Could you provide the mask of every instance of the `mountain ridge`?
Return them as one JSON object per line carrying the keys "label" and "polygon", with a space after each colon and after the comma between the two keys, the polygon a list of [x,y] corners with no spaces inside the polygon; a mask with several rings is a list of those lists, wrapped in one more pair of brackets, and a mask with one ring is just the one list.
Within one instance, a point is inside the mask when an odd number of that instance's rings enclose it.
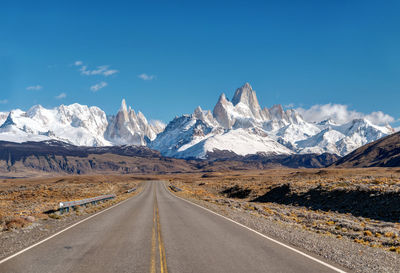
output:
{"label": "mountain ridge", "polygon": [[255,92],[249,83],[245,84],[236,90],[231,101],[227,99],[225,93],[221,94],[212,112],[208,110],[203,110],[199,105],[191,115],[183,115],[172,120],[162,133],[158,134],[156,139],[149,143],[149,147],[160,151],[162,155],[180,158],[204,158],[215,149],[233,152],[241,156],[262,152],[270,155],[311,154],[333,153],[342,156],[363,145],[387,135],[394,130],[390,127],[378,126],[365,119],[356,119],[344,124],[337,124],[331,120],[327,120],[318,124],[305,121],[299,113],[293,109],[284,110],[282,105],[274,105],[270,108],[260,106]]}
{"label": "mountain ridge", "polygon": [[127,106],[124,98],[121,103],[121,107],[115,115],[108,115],[98,107],[75,104],[58,106],[52,109],[47,109],[39,105],[35,105],[25,112],[17,108],[8,113],[0,112],[0,140],[19,142],[34,141],[57,140],[80,146],[94,146],[133,145],[148,146],[152,149],[157,150],[164,156],[180,158],[205,158],[215,150],[225,150],[241,156],[260,153],[271,155],[316,154],[330,153],[344,156],[355,149],[392,133],[393,129],[389,126],[378,126],[365,119],[356,119],[344,124],[338,124],[329,119],[318,123],[307,122],[295,109],[284,109],[282,105],[276,104],[269,108],[260,106],[256,93],[248,82],[235,91],[231,102],[223,92],[212,110],[204,110],[199,106],[190,114],[185,114],[172,120],[166,125],[160,122],[149,122],[142,113]]}

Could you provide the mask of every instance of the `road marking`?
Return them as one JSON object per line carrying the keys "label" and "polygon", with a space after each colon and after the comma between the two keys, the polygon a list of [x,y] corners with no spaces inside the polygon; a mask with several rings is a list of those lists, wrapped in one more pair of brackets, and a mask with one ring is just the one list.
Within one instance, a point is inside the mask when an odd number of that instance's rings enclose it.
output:
{"label": "road marking", "polygon": [[156,230],[155,232],[156,224],[156,201],[155,197],[156,191],[155,193],[155,188],[154,186],[153,195],[154,200],[153,205],[153,217],[152,236],[152,243],[151,262],[150,273],[156,273]]}
{"label": "road marking", "polygon": [[166,261],[165,249],[161,233],[161,227],[159,213],[158,203],[156,191],[156,187],[154,185],[153,187],[153,196],[154,200],[153,205],[153,217],[152,240],[152,245],[151,266],[150,271],[151,273],[155,273],[156,271],[156,231],[155,231],[157,228],[157,234],[159,251],[160,267],[160,272],[163,273],[168,273]]}
{"label": "road marking", "polygon": [[155,208],[153,211],[153,219],[152,236],[152,246],[151,263],[151,267],[150,271],[151,273],[155,273],[156,271],[156,238],[155,223],[156,219],[155,214]]}
{"label": "road marking", "polygon": [[[158,204],[156,204],[157,206],[156,210],[157,216],[158,237],[159,247],[160,259],[160,263],[161,273],[166,273],[168,272],[166,262],[166,258],[164,245],[161,234],[160,220],[159,213]],[[156,202],[158,203],[157,200]]]}
{"label": "road marking", "polygon": [[101,211],[82,220],[48,237],[24,249],[2,260],[0,260],[0,264],[1,264],[25,252],[49,240],[66,231],[90,219],[100,214],[120,205],[124,203],[132,198],[139,196],[143,191],[143,189],[139,194],[128,198],[125,200],[121,201],[121,202]]}
{"label": "road marking", "polygon": [[277,244],[295,252],[320,264],[325,266],[337,272],[343,273],[347,273],[347,272],[340,269],[323,261],[318,259],[303,252],[286,244],[267,236],[255,230],[227,217],[217,213],[209,209],[192,202],[176,195],[171,193],[171,192],[167,187],[165,183],[163,183],[166,190],[169,194],[186,202],[190,204],[194,205],[207,211],[211,213],[221,217],[242,227],[259,235],[266,239],[267,239]]}

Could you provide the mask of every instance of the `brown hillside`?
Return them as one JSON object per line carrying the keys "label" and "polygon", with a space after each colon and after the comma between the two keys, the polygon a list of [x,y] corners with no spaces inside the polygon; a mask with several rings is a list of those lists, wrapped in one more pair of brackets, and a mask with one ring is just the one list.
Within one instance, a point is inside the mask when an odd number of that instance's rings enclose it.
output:
{"label": "brown hillside", "polygon": [[362,146],[346,156],[335,162],[332,166],[337,167],[400,167],[400,132],[396,133],[378,140],[372,143]]}

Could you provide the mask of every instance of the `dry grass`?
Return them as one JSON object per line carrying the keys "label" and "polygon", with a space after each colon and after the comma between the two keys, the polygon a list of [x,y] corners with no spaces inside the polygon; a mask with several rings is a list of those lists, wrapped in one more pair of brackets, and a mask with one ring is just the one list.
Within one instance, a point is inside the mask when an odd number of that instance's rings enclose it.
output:
{"label": "dry grass", "polygon": [[118,196],[114,199],[95,206],[89,206],[86,208],[80,208],[74,212],[75,214],[89,213],[93,212],[116,203],[136,194],[136,192],[126,194],[126,190],[137,187],[140,182],[140,177],[135,177],[124,175],[104,175],[102,176],[74,176],[22,179],[8,179],[0,180],[0,231],[26,227],[31,223],[25,219],[44,219],[48,217],[55,219],[62,217],[58,213],[46,214],[46,211],[57,209],[59,202],[66,201],[78,200],[106,194],[115,194]]}

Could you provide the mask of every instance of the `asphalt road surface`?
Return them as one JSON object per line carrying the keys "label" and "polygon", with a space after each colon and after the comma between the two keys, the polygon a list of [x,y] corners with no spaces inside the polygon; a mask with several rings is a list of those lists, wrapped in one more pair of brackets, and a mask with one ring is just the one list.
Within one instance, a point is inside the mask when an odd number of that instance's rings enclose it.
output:
{"label": "asphalt road surface", "polygon": [[142,192],[136,196],[73,227],[46,241],[0,264],[0,272],[30,272],[35,273],[58,272],[84,273],[137,272],[179,272],[183,273],[196,272],[216,272],[220,273],[251,272],[335,272],[335,269],[311,259],[277,243],[267,239],[248,229],[202,208],[176,197],[168,191],[163,182],[154,181],[146,183]]}

